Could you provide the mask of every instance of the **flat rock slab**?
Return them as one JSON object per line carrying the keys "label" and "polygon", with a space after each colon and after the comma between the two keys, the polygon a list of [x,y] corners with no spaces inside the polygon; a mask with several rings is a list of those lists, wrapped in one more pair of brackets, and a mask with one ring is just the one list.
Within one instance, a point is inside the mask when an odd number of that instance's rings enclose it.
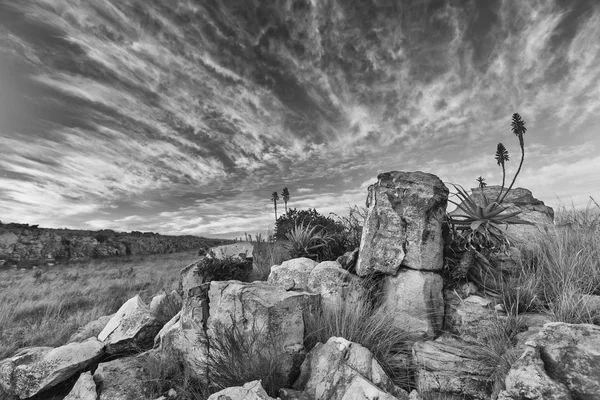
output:
{"label": "flat rock slab", "polygon": [[22,349],[13,356],[0,362],[0,384],[6,392],[12,393],[22,398],[27,398],[52,387],[66,380],[96,361],[104,354],[105,344],[93,338],[80,343],[70,343],[57,348],[45,347],[33,347]]}
{"label": "flat rock slab", "polygon": [[443,266],[443,248],[442,223],[446,208],[449,190],[437,176],[421,172],[404,172],[394,171],[378,175],[378,181],[369,187],[367,203],[368,208],[362,234],[356,270],[358,275],[363,276],[375,270],[390,275],[395,275],[401,267],[417,270],[441,270]]}
{"label": "flat rock slab", "polygon": [[164,324],[156,319],[149,308],[138,295],[125,302],[97,337],[106,344],[106,353],[113,354],[150,349],[153,346],[154,338]]}

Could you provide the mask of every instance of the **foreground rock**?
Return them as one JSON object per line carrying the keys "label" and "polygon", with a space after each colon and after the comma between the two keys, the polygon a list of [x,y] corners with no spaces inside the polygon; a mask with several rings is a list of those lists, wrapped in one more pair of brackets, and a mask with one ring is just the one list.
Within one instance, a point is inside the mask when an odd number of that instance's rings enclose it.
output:
{"label": "foreground rock", "polygon": [[253,381],[247,383],[240,387],[231,387],[220,391],[211,395],[207,400],[275,400],[267,394],[263,388],[260,381]]}
{"label": "foreground rock", "polygon": [[389,275],[396,275],[401,267],[417,270],[441,270],[443,265],[442,223],[449,191],[437,176],[421,172],[402,172],[394,171],[378,175],[378,182],[370,186],[367,201],[368,210],[363,230],[356,270],[361,277],[372,271],[379,271]]}
{"label": "foreground rock", "polygon": [[325,344],[319,343],[309,352],[302,366],[301,374],[294,384],[294,389],[302,391],[306,398],[339,400],[346,399],[376,399],[381,400],[408,399],[408,393],[396,387],[369,350],[362,346],[339,337],[332,337]]}
{"label": "foreground rock", "polygon": [[545,324],[538,334],[525,344],[525,351],[519,360],[513,364],[506,379],[506,395],[512,399],[531,398],[558,399],[593,399],[600,398],[600,327],[588,324],[570,324],[556,322]]}
{"label": "foreground rock", "polygon": [[57,348],[45,347],[33,347],[22,349],[12,357],[0,362],[0,384],[5,391],[16,395],[21,398],[27,398],[52,387],[66,380],[96,361],[104,354],[104,344],[96,339],[90,339],[81,343],[71,343]]}
{"label": "foreground rock", "polygon": [[160,331],[162,324],[155,318],[150,309],[142,300],[138,295],[125,302],[97,337],[106,344],[106,349],[107,353],[112,354],[151,349],[153,345],[156,334]]}
{"label": "foreground rock", "polygon": [[[244,338],[258,346],[264,347],[264,351],[272,352],[272,356],[280,360],[279,371],[291,384],[296,377],[305,355],[304,342],[304,313],[311,312],[318,312],[320,308],[320,300],[319,295],[303,292],[289,292],[279,287],[262,282],[243,283],[238,281],[211,282],[209,294],[208,340],[212,342],[218,338],[222,329],[234,329]],[[262,337],[266,340],[256,340]],[[263,350],[254,349],[259,352]]]}
{"label": "foreground rock", "polygon": [[417,366],[417,385],[421,394],[428,393],[443,393],[447,395],[461,395],[478,399],[489,399],[488,388],[488,377],[485,372],[490,370],[479,353],[469,344],[447,336],[443,336],[433,341],[416,342],[413,346],[413,357]]}
{"label": "foreground rock", "polygon": [[92,376],[90,372],[86,372],[81,374],[77,381],[75,385],[69,393],[63,400],[97,400],[97,390],[96,385]]}

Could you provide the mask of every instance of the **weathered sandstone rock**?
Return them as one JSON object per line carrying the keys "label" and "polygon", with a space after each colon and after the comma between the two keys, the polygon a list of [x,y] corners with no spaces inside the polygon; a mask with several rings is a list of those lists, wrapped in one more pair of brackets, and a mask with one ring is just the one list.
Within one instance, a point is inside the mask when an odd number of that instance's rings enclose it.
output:
{"label": "weathered sandstone rock", "polygon": [[208,319],[208,341],[213,340],[220,327],[229,328],[235,327],[245,337],[251,338],[259,334],[264,338],[269,338],[272,348],[268,351],[274,351],[282,362],[280,373],[287,377],[290,383],[294,380],[304,357],[305,351],[303,343],[304,337],[304,312],[318,312],[320,308],[320,295],[303,292],[286,291],[282,288],[262,282],[243,283],[238,281],[211,282],[209,293],[210,311]]}
{"label": "weathered sandstone rock", "polygon": [[268,283],[275,285],[285,285],[290,280],[294,281],[293,289],[298,290],[308,290],[308,282],[310,274],[319,263],[309,258],[301,257],[302,258],[297,258],[286,261],[279,265],[272,266],[270,274],[268,278]]}
{"label": "weathered sandstone rock", "polygon": [[368,211],[363,230],[357,265],[357,274],[363,276],[372,271],[378,271],[391,275],[397,274],[401,267],[417,270],[441,270],[443,266],[443,253],[442,222],[447,203],[448,189],[437,176],[421,172],[401,172],[396,171],[379,174],[377,183],[370,186],[367,201]]}
{"label": "weathered sandstone rock", "polygon": [[323,309],[327,307],[332,308],[343,303],[350,307],[354,306],[362,299],[366,298],[366,289],[361,283],[361,278],[348,272],[347,270],[342,269],[340,264],[335,261],[326,261],[318,264],[311,272],[308,278],[308,291],[312,293],[317,293],[321,295]]}
{"label": "weathered sandstone rock", "polygon": [[309,352],[302,366],[301,374],[294,384],[294,389],[303,391],[308,398],[337,400],[350,399],[376,399],[383,400],[408,399],[408,393],[396,387],[369,350],[360,345],[339,337],[332,337],[325,344],[319,343]]}
{"label": "weathered sandstone rock", "polygon": [[106,344],[106,352],[110,354],[148,349],[152,347],[155,335],[161,330],[162,325],[152,314],[149,307],[143,302],[138,294],[125,303],[110,320],[98,336],[98,339]]}
{"label": "weathered sandstone rock", "polygon": [[431,272],[403,269],[395,276],[388,276],[384,277],[383,289],[384,293],[384,306],[395,315],[398,326],[415,333],[432,337],[441,329],[444,317],[443,280],[439,274]]}
{"label": "weathered sandstone rock", "polygon": [[502,397],[518,400],[524,399],[541,400],[569,400],[574,399],[565,385],[550,378],[547,374],[545,366],[540,356],[540,349],[536,346],[534,342],[529,342],[531,345],[527,347],[522,356],[512,365],[510,370],[505,379],[506,390]]}
{"label": "weathered sandstone rock", "polygon": [[97,396],[96,385],[92,376],[89,371],[81,374],[78,379],[76,383],[64,400],[96,400]]}
{"label": "weathered sandstone rock", "polygon": [[262,386],[260,381],[251,381],[239,387],[231,387],[220,391],[211,395],[207,400],[275,400],[266,393]]}
{"label": "weathered sandstone rock", "polygon": [[57,348],[45,347],[31,347],[22,349],[13,356],[0,362],[0,384],[6,392],[12,393],[22,398],[27,398],[61,383],[97,360],[104,354],[104,344],[96,339],[90,339],[81,343],[71,343]]}
{"label": "weathered sandstone rock", "polygon": [[488,399],[486,370],[489,370],[481,359],[481,355],[467,343],[447,336],[442,336],[432,341],[416,342],[413,346],[413,357],[417,366],[417,384],[421,394],[430,393],[443,393],[449,395],[463,395],[478,399]]}
{"label": "weathered sandstone rock", "polygon": [[546,370],[550,378],[565,385],[574,399],[585,399],[600,398],[600,326],[588,324],[571,324],[557,322],[546,324],[533,340],[537,345]]}

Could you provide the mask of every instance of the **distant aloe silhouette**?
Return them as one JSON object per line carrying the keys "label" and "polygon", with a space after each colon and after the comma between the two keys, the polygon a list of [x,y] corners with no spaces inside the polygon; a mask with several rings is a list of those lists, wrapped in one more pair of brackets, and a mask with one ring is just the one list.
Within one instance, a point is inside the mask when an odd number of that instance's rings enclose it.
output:
{"label": "distant aloe silhouette", "polygon": [[290,194],[288,188],[286,187],[284,187],[281,194],[282,198],[284,202],[285,210],[285,211],[287,215],[287,204],[290,198]]}
{"label": "distant aloe silhouette", "polygon": [[277,202],[279,199],[278,193],[275,190],[273,193],[272,191],[271,199],[273,202],[274,206],[275,218],[275,222],[277,222]]}

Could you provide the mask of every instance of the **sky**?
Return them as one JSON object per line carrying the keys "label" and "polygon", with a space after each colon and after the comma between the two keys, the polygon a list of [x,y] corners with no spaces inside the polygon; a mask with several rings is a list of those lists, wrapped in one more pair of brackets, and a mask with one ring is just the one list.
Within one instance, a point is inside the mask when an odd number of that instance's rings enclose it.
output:
{"label": "sky", "polygon": [[517,111],[526,122],[524,166],[514,186],[530,189],[535,197],[555,208],[560,203],[585,207],[590,196],[600,201],[600,3],[596,0],[410,1],[382,0],[282,0],[275,2],[252,0],[0,0],[0,220],[58,228],[133,230],[218,237],[237,237],[273,229],[274,215],[271,193],[287,186],[291,195],[288,207],[343,215],[351,205],[364,205],[368,187],[382,171],[428,171],[446,181],[474,188],[480,175],[490,184],[499,184],[503,175],[494,158],[497,142],[502,142],[511,154],[506,173],[511,180],[519,164],[520,150],[516,136],[510,130],[511,115]]}

